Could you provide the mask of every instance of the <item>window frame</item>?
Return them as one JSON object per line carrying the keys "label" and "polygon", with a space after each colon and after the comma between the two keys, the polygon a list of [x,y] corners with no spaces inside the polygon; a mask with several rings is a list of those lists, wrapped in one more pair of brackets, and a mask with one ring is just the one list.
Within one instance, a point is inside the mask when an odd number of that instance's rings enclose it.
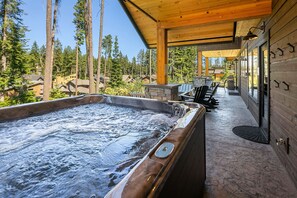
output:
{"label": "window frame", "polygon": [[[248,94],[254,101],[258,103],[259,97],[259,79],[260,75],[259,58],[259,47],[255,47],[248,50],[248,89]],[[254,56],[255,50],[257,55],[257,60],[255,60],[255,54]],[[255,84],[255,76],[257,80],[257,83],[255,87]],[[256,69],[255,71],[255,67],[257,67]],[[254,64],[256,63],[257,65]]]}

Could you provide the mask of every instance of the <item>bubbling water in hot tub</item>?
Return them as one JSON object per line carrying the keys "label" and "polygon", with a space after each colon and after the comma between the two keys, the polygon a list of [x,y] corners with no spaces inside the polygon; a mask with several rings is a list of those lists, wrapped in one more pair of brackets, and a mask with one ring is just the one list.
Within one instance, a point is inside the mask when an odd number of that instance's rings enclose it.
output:
{"label": "bubbling water in hot tub", "polygon": [[177,118],[168,114],[158,113],[151,111],[104,104],[91,104],[58,111],[43,115],[10,122],[0,123],[0,132],[1,136],[0,143],[0,197],[102,197],[130,171],[136,164],[174,125]]}

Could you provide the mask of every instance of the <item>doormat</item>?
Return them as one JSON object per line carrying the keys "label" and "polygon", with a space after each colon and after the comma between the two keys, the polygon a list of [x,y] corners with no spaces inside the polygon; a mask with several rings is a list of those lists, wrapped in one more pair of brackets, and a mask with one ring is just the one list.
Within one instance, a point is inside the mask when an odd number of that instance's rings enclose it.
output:
{"label": "doormat", "polygon": [[232,96],[238,96],[239,94],[240,93],[236,90],[228,90],[228,94]]}
{"label": "doormat", "polygon": [[268,144],[268,141],[266,137],[265,137],[261,128],[253,126],[237,126],[232,129],[233,133],[240,137],[245,139],[248,140],[255,142],[264,144]]}

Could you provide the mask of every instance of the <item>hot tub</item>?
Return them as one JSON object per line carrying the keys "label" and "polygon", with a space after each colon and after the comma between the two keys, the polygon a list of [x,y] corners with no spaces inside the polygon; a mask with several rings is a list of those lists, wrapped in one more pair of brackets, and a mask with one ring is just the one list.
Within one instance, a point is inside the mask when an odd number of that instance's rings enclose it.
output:
{"label": "hot tub", "polygon": [[[39,115],[66,108],[87,104],[99,104],[116,105],[119,107],[125,107],[134,108],[175,115],[181,117],[177,120],[177,124],[161,139],[155,139],[158,141],[144,156],[136,165],[132,163],[132,170],[105,196],[108,197],[177,197],[196,197],[201,195],[205,178],[205,138],[204,117],[205,109],[200,105],[191,103],[167,102],[162,102],[154,100],[125,97],[94,95],[89,95],[46,102],[42,102],[31,104],[27,104],[0,109],[0,121],[3,122]],[[76,182],[80,179],[88,181],[87,175],[83,178],[77,178],[74,172],[73,177],[69,179],[72,182]],[[87,194],[76,194],[79,196],[91,196]],[[101,193],[93,195],[101,197]],[[96,171],[93,175],[96,177]],[[36,197],[39,197],[37,192]],[[88,152],[95,152],[91,150]]]}

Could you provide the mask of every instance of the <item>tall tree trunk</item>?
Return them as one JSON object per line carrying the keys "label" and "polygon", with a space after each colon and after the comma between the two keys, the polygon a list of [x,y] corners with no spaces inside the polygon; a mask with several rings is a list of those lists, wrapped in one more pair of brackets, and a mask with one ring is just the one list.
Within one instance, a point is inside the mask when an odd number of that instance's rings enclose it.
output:
{"label": "tall tree trunk", "polygon": [[100,69],[101,65],[101,60],[102,46],[102,42],[103,26],[104,9],[104,0],[101,0],[101,5],[100,22],[100,28],[99,37],[98,54],[98,60],[97,75],[96,92],[99,93],[100,77],[100,73],[101,73]]}
{"label": "tall tree trunk", "polygon": [[2,55],[1,59],[2,67],[2,71],[5,71],[7,67],[7,62],[6,51],[5,44],[6,46],[7,36],[6,32],[7,30],[7,12],[6,8],[7,0],[4,0],[3,3],[3,19],[2,36]]}
{"label": "tall tree trunk", "polygon": [[43,100],[48,102],[50,93],[51,85],[51,69],[52,51],[52,0],[47,0],[46,22],[46,55],[45,74],[44,81],[43,96]]}
{"label": "tall tree trunk", "polygon": [[59,4],[60,0],[55,0],[54,12],[52,32],[52,36],[51,40],[52,38],[51,48],[52,50],[51,63],[50,80],[50,85],[52,89],[52,75],[53,71],[54,55],[54,51],[55,39],[55,35],[57,24],[57,16]]}
{"label": "tall tree trunk", "polygon": [[89,92],[90,94],[95,93],[94,79],[93,64],[93,47],[92,28],[92,0],[86,0],[85,8],[86,12],[85,18],[86,24],[86,41],[87,61],[89,72]]}
{"label": "tall tree trunk", "polygon": [[77,91],[78,77],[78,67],[79,53],[79,47],[77,44],[76,49],[76,71],[75,69],[76,73],[75,86],[75,94],[77,97],[78,91]]}

